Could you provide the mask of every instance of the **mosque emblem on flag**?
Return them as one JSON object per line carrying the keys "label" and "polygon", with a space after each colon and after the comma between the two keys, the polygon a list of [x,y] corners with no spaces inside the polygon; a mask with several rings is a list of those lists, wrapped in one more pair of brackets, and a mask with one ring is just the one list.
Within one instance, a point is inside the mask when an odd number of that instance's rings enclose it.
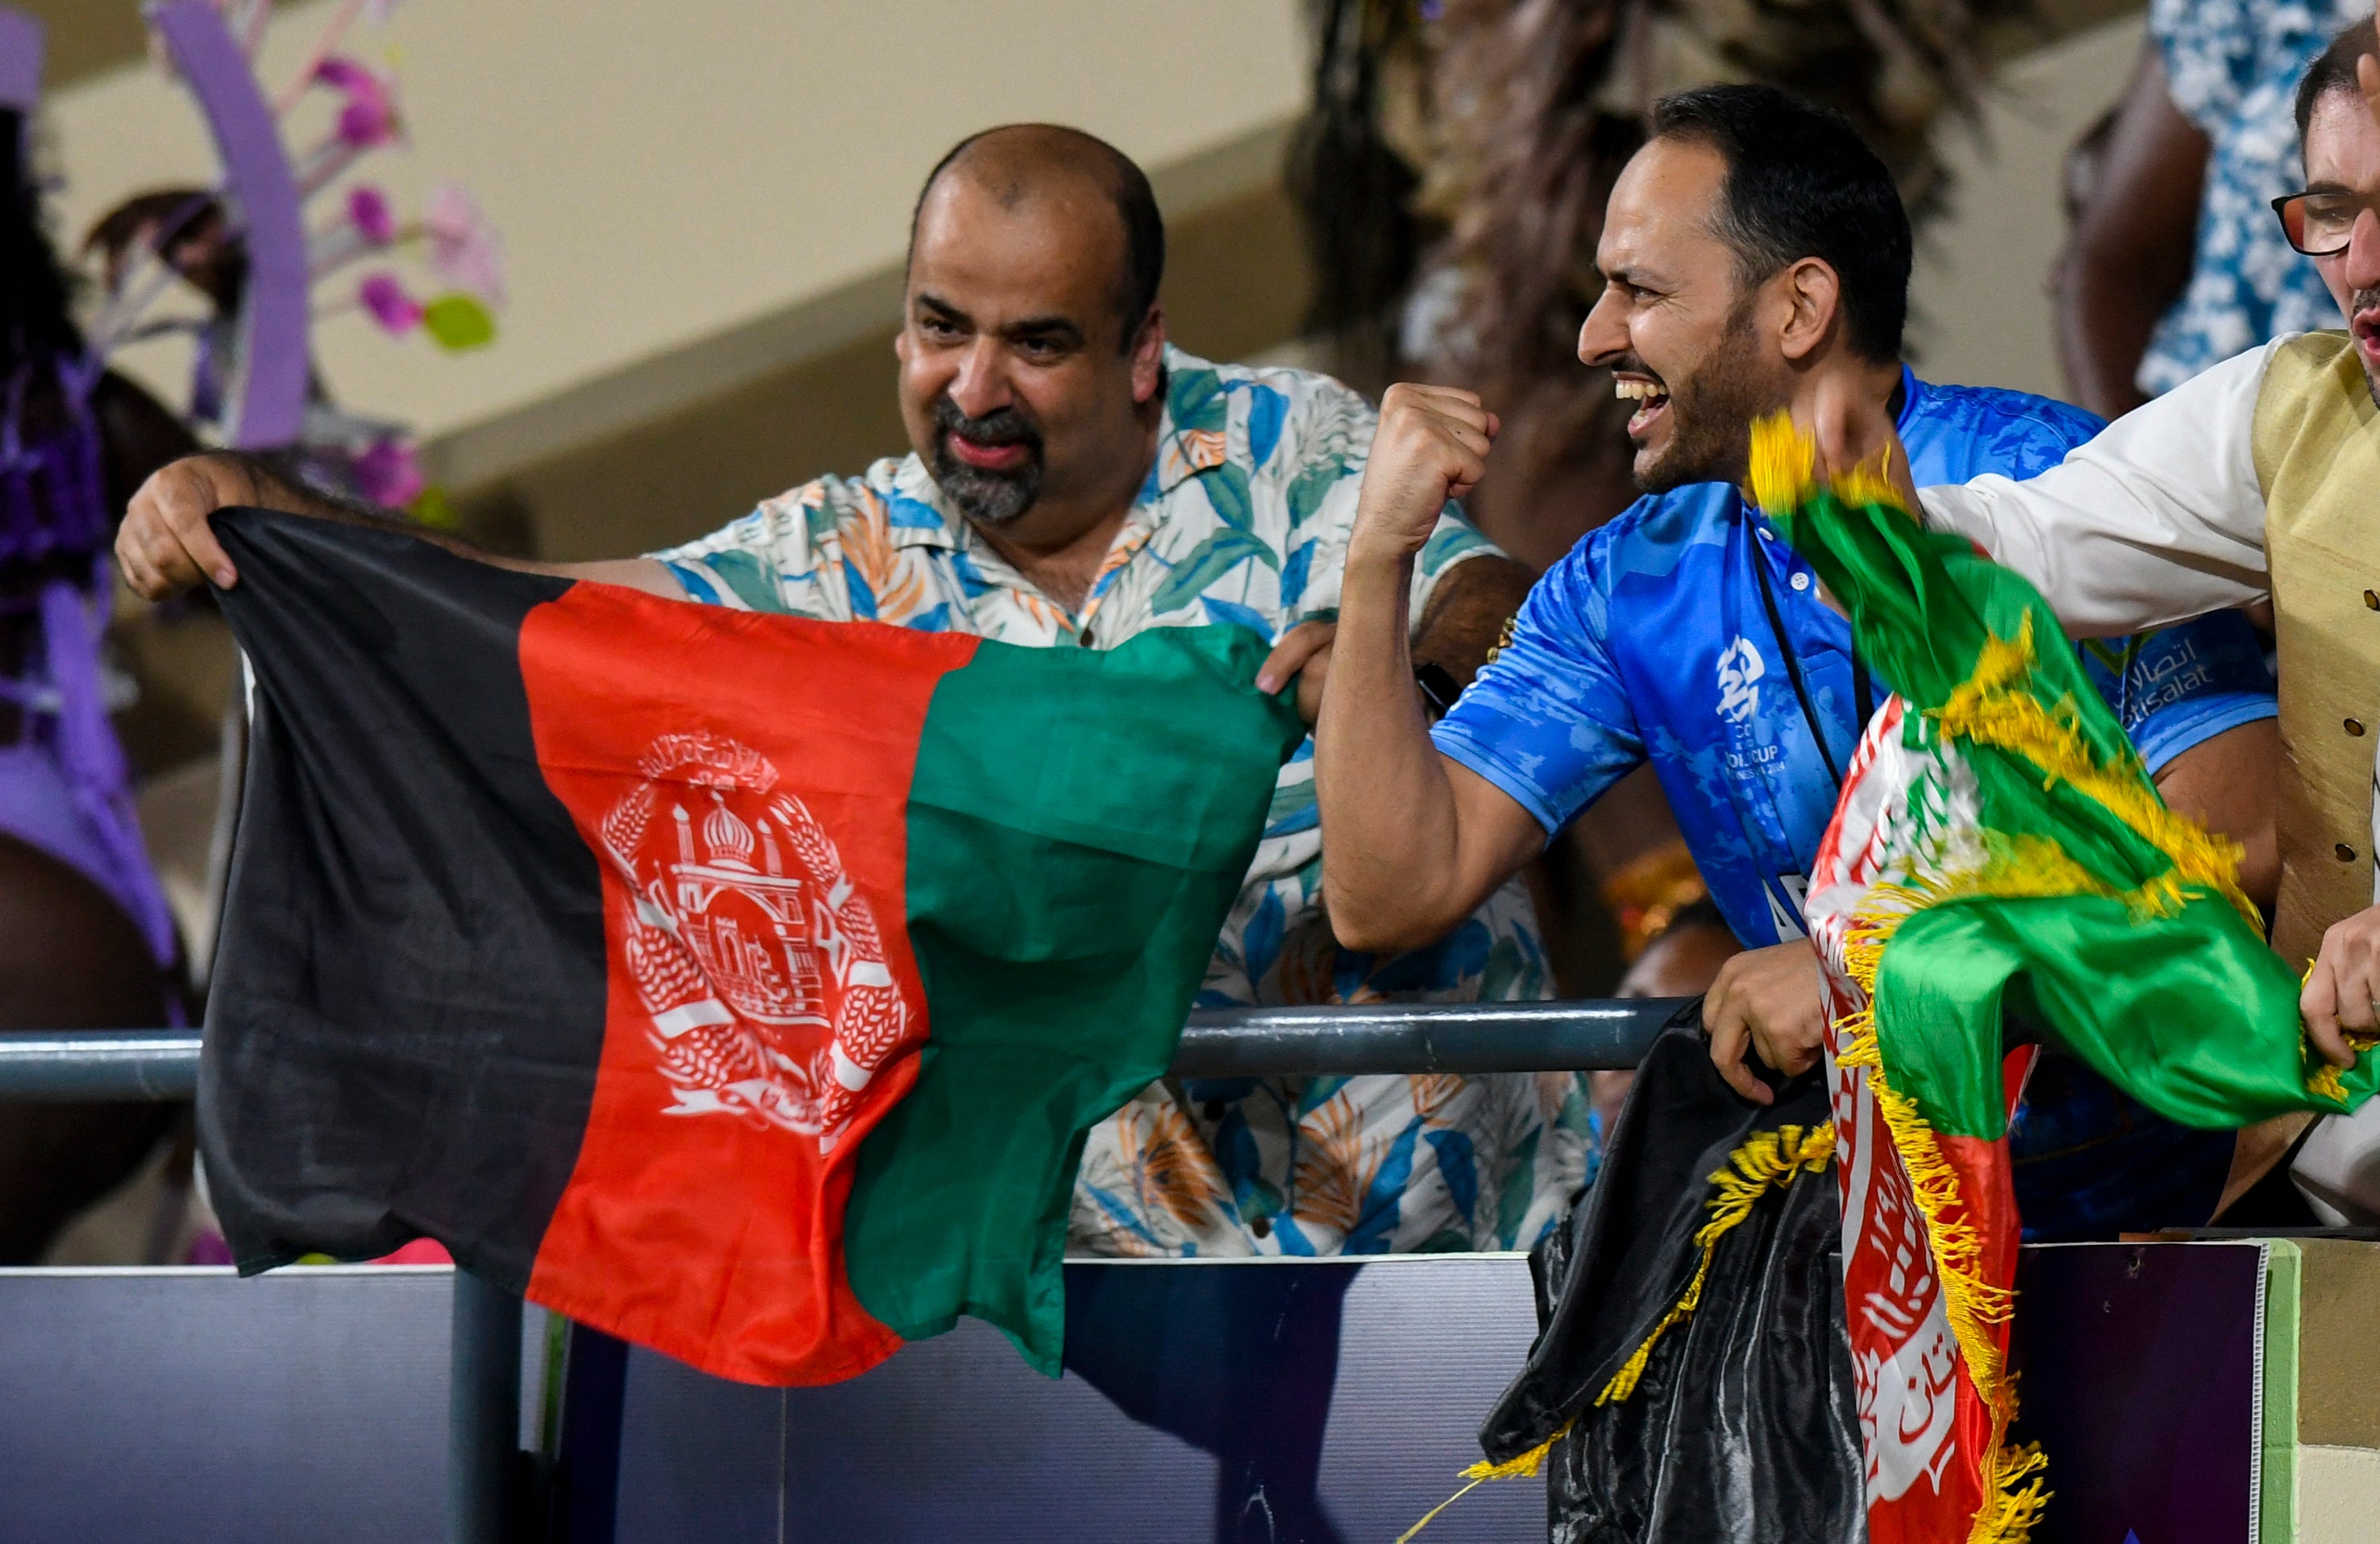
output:
{"label": "mosque emblem on flag", "polygon": [[822,1151],[834,1147],[874,1076],[909,1040],[914,1015],[890,969],[870,907],[847,877],[832,839],[768,760],[744,743],[707,734],[661,736],[639,763],[640,780],[606,814],[599,830],[605,855],[624,881],[613,925],[650,1027],[650,1041],[680,1115],[725,1113],[817,1137]]}

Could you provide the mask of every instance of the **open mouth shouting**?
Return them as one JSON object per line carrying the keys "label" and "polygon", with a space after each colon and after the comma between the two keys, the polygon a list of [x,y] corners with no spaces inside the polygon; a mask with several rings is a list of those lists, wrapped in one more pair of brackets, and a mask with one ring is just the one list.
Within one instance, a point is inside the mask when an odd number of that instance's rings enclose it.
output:
{"label": "open mouth shouting", "polygon": [[2380,374],[2380,290],[2362,290],[2353,296],[2353,308],[2350,322],[2350,330],[2366,371]]}
{"label": "open mouth shouting", "polygon": [[1635,401],[1639,404],[1627,422],[1626,431],[1632,440],[1642,444],[1669,410],[1670,397],[1666,386],[1650,377],[1630,372],[1620,372],[1615,375],[1615,394],[1620,399]]}

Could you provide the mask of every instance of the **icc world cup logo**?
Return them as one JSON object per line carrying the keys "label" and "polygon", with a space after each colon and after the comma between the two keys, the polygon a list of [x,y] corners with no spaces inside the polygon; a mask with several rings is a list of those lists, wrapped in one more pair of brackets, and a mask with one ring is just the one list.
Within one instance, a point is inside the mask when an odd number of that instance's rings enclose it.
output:
{"label": "icc world cup logo", "polygon": [[847,879],[832,842],[799,798],[778,788],[778,771],[753,748],[719,736],[662,736],[639,763],[641,781],[614,805],[600,825],[601,845],[629,894],[624,928],[626,960],[650,1026],[658,1064],[675,1095],[671,1113],[729,1113],[818,1137],[822,1152],[835,1146],[870,1080],[906,1039],[911,1012],[890,971],[870,909]]}

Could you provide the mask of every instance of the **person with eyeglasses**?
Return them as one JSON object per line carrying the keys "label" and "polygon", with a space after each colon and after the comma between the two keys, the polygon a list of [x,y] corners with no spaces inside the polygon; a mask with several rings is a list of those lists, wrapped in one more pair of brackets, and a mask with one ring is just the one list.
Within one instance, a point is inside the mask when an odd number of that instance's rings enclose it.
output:
{"label": "person with eyeglasses", "polygon": [[[2341,30],[2301,78],[2294,104],[2305,185],[2271,201],[2284,236],[2313,265],[2340,311],[2342,330],[2288,334],[2212,368],[2125,416],[2055,467],[2022,481],[1989,475],[1958,485],[1913,489],[1891,421],[1852,392],[1820,393],[1807,416],[1829,466],[1844,468],[1888,452],[1894,477],[1933,526],[1959,532],[2035,584],[2072,634],[2115,635],[2269,599],[2276,617],[2282,748],[2277,836],[2282,869],[2270,941],[2293,965],[2311,966],[2300,1003],[2307,1036],[2323,1055],[2345,1067],[2380,1042],[2380,917],[2373,856],[2380,838],[2374,748],[2380,744],[2380,41],[2369,18]],[[2305,1122],[2266,1135],[2260,1167],[2268,1171],[2294,1144]],[[2260,1172],[2235,1168],[2233,1194]]]}

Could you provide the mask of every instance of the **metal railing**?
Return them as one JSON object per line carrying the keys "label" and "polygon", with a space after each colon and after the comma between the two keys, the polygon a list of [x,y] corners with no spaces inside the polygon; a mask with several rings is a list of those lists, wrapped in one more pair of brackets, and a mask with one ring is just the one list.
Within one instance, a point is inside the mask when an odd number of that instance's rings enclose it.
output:
{"label": "metal railing", "polygon": [[[1172,1072],[1190,1079],[1310,1075],[1537,1072],[1633,1068],[1680,1005],[1678,999],[1526,1003],[1393,1004],[1213,1010],[1192,1014],[1177,1048]],[[502,1544],[514,1512],[510,1491],[518,1464],[521,1300],[468,1273],[457,1272],[453,1307],[450,1388],[448,1538],[455,1544]],[[198,1086],[201,1037],[195,1029],[0,1033],[0,1102],[168,1101],[193,1099]]]}

